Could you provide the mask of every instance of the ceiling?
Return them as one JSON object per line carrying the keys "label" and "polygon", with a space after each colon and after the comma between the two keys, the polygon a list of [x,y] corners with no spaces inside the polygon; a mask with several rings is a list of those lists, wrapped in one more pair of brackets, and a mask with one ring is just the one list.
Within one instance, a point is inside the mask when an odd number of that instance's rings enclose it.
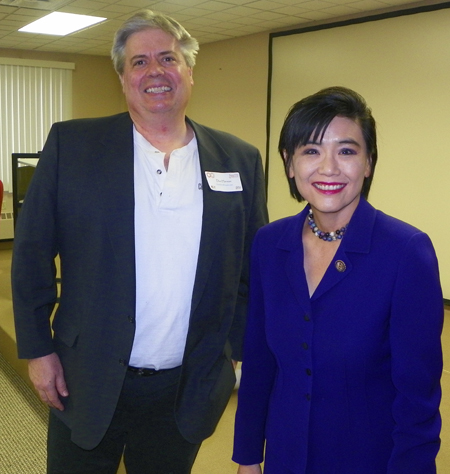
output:
{"label": "ceiling", "polygon": [[[422,1],[400,0],[166,0],[159,1],[150,0],[0,0],[0,48],[33,50],[38,51],[75,53],[98,55],[109,55],[114,33],[127,18],[137,11],[147,8],[168,14],[177,20],[202,44],[233,38],[266,31],[276,31],[308,26],[314,24],[387,12],[408,8],[445,3],[441,1],[430,0]],[[107,21],[87,29],[62,37],[19,32],[18,29],[47,14],[52,11],[57,11],[106,17]]]}

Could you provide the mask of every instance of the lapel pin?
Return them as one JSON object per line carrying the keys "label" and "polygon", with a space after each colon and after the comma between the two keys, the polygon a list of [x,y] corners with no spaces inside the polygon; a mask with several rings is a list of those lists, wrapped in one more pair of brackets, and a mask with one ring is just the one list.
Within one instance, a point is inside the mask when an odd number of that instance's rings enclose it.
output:
{"label": "lapel pin", "polygon": [[335,267],[339,273],[340,271],[341,273],[346,271],[346,267],[345,263],[341,260],[337,260],[335,263]]}

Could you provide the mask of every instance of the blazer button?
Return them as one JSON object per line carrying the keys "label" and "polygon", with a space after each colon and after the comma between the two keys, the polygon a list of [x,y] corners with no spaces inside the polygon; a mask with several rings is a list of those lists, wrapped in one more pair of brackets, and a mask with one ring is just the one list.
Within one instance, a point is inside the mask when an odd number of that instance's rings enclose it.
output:
{"label": "blazer button", "polygon": [[307,368],[309,369],[306,369],[306,374],[309,376],[311,376],[312,372],[311,369]]}
{"label": "blazer button", "polygon": [[308,345],[305,341],[303,344],[302,342],[302,347],[306,350],[310,347]]}
{"label": "blazer button", "polygon": [[305,314],[304,316],[304,320],[306,321],[310,321],[310,317],[309,314]]}
{"label": "blazer button", "polygon": [[128,321],[131,323],[135,323],[135,317],[130,315],[129,317],[128,315]]}
{"label": "blazer button", "polygon": [[126,360],[124,359],[119,359],[119,364],[122,366],[126,366],[128,365]]}

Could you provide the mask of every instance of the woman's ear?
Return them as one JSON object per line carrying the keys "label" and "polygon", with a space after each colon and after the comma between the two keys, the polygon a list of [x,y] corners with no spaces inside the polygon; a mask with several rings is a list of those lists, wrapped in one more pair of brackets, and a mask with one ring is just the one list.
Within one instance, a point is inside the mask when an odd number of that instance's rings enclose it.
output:
{"label": "woman's ear", "polygon": [[282,155],[283,153],[283,158],[285,165],[286,171],[288,174],[289,178],[294,178],[294,172],[292,164],[292,159],[290,159],[288,154],[286,150],[283,150]]}

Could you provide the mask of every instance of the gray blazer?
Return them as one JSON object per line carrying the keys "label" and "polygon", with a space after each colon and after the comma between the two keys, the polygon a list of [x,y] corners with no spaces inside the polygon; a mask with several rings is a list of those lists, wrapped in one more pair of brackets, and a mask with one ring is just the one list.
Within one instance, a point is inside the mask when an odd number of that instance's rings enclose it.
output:
{"label": "gray blazer", "polygon": [[[127,112],[112,117],[66,121],[53,125],[28,191],[16,226],[12,268],[13,300],[19,357],[28,359],[44,356],[56,351],[61,359],[70,393],[64,411],[55,413],[72,429],[72,440],[84,449],[92,449],[100,442],[113,416],[127,368],[135,331],[135,274],[133,144],[132,122]],[[231,135],[189,121],[197,136],[203,180],[203,217],[199,257],[193,293],[190,320],[175,412],[180,431],[189,442],[198,443],[212,434],[232,391],[235,381],[231,359],[240,359],[245,320],[248,288],[249,249],[256,230],[267,222],[263,174],[259,152],[252,146]],[[219,192],[210,190],[204,171],[239,172],[243,187],[243,192]],[[61,288],[60,301],[50,329],[51,315],[57,299],[54,258],[59,254],[61,264]]]}

